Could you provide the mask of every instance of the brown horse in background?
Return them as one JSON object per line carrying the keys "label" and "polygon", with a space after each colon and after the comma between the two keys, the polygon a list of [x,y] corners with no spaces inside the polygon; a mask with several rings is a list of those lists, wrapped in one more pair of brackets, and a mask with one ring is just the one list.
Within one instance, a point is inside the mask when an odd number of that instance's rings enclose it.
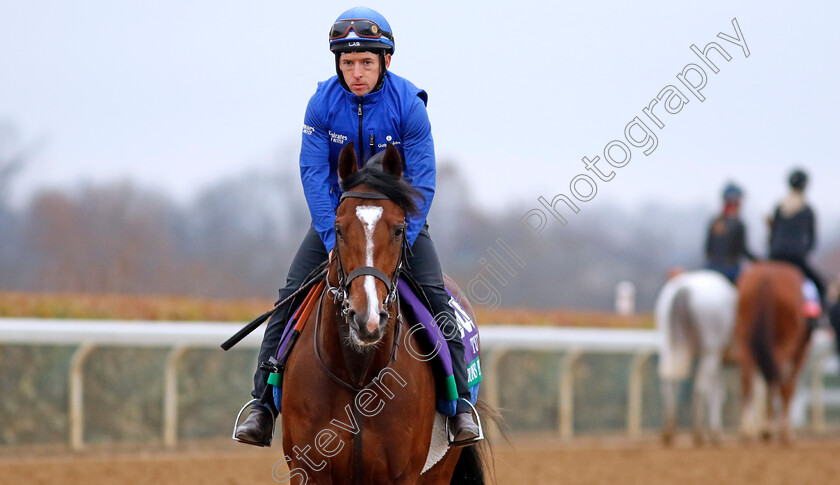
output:
{"label": "brown horse in background", "polygon": [[[279,478],[293,483],[328,484],[485,484],[482,447],[446,448],[444,440],[439,462],[427,461],[433,434],[442,435],[443,418],[435,412],[435,384],[430,363],[418,357],[416,349],[421,348],[403,319],[396,293],[396,279],[405,254],[406,214],[413,206],[414,191],[401,179],[402,161],[399,153],[391,144],[359,170],[352,142],[339,155],[339,178],[347,185],[336,213],[336,244],[330,259],[326,286],[289,359],[283,380],[282,409],[283,447],[291,474]],[[462,306],[473,316],[467,301],[462,297]]]}
{"label": "brown horse in background", "polygon": [[[738,281],[738,301],[735,339],[741,371],[742,394],[741,433],[747,439],[755,438],[760,430],[765,440],[772,438],[770,426],[778,426],[781,441],[787,445],[792,439],[790,424],[790,407],[799,373],[803,365],[809,344],[811,331],[804,316],[802,290],[803,276],[796,267],[787,263],[766,261],[754,264],[744,270]],[[767,383],[766,402],[767,419],[763,426],[759,425],[761,403],[755,397],[756,384]],[[781,409],[777,410],[774,404],[777,396],[781,396]]]}

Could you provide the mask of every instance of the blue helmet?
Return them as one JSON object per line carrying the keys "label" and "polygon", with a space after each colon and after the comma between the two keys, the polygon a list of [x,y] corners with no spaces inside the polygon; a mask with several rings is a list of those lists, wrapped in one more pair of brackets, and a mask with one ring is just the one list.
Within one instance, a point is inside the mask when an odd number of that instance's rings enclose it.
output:
{"label": "blue helmet", "polygon": [[330,50],[335,53],[363,51],[382,51],[393,55],[395,49],[395,45],[391,28],[387,20],[379,13],[372,9],[364,7],[354,7],[339,15],[330,31]]}
{"label": "blue helmet", "polygon": [[733,183],[728,183],[724,189],[723,194],[722,194],[725,202],[736,202],[740,200],[743,194],[742,188]]}

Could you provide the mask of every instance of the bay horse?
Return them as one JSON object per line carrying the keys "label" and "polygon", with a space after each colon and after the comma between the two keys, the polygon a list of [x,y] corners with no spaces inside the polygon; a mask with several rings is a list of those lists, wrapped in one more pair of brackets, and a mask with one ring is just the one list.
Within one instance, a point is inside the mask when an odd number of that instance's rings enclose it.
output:
{"label": "bay horse", "polygon": [[693,436],[696,445],[702,444],[707,434],[712,443],[718,443],[722,429],[722,410],[725,398],[725,387],[722,370],[723,359],[731,341],[735,319],[736,293],[735,287],[719,272],[708,270],[699,270],[677,274],[665,284],[660,292],[655,305],[656,326],[663,336],[660,345],[658,370],[665,413],[662,434],[663,442],[667,445],[672,442],[676,429],[677,387],[681,381],[688,378],[695,357],[699,360],[692,393]]}
{"label": "bay horse", "polygon": [[[767,261],[754,264],[744,271],[738,281],[738,302],[735,335],[741,371],[742,403],[741,418],[741,433],[745,439],[754,439],[760,430],[763,438],[767,440],[772,437],[770,426],[778,427],[781,442],[788,445],[791,441],[790,407],[799,373],[803,365],[810,340],[811,330],[807,324],[803,309],[803,276],[795,266],[784,262]],[[766,383],[766,419],[763,426],[759,425],[760,402],[755,397],[755,388],[758,383]],[[775,402],[777,397],[781,397],[781,410],[777,412]]]}
{"label": "bay horse", "polygon": [[[413,200],[418,194],[402,177],[402,161],[398,150],[389,143],[384,151],[374,156],[361,170],[351,142],[339,154],[338,173],[344,192],[336,212],[336,243],[329,260],[326,287],[288,359],[283,381],[282,406],[283,447],[291,474],[302,480],[296,483],[337,484],[484,484],[483,447],[446,448],[443,417],[435,412],[435,384],[430,363],[416,357],[418,344],[401,313],[396,282],[407,250],[406,215],[417,209]],[[443,438],[443,450],[433,465],[426,461],[433,440]],[[450,288],[473,319],[472,308],[457,287]]]}

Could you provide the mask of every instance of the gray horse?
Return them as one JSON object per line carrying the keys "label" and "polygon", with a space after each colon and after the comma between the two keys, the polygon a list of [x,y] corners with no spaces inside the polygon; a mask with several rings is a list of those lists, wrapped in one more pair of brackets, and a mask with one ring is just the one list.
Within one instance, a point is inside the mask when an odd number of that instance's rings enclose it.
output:
{"label": "gray horse", "polygon": [[725,398],[725,389],[722,373],[722,360],[731,340],[734,326],[737,294],[734,286],[722,275],[713,271],[699,270],[679,274],[668,281],[661,290],[655,306],[656,325],[662,335],[659,358],[659,374],[665,414],[662,438],[665,444],[671,444],[676,430],[676,390],[679,383],[688,377],[694,358],[700,359],[694,384],[692,402],[693,430],[695,444],[702,445],[707,433],[713,444],[718,442],[722,428],[722,409]]}

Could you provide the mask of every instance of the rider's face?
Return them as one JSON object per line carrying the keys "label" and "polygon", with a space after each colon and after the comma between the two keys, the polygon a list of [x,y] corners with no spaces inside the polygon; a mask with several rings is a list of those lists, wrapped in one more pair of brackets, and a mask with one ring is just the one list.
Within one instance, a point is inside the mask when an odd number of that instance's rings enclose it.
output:
{"label": "rider's face", "polygon": [[[353,52],[342,54],[339,61],[339,66],[345,82],[353,94],[360,96],[366,95],[372,91],[376,85],[379,78],[380,68],[380,60],[378,55],[368,52]],[[390,63],[391,55],[386,53],[385,58],[385,66],[387,70]]]}

